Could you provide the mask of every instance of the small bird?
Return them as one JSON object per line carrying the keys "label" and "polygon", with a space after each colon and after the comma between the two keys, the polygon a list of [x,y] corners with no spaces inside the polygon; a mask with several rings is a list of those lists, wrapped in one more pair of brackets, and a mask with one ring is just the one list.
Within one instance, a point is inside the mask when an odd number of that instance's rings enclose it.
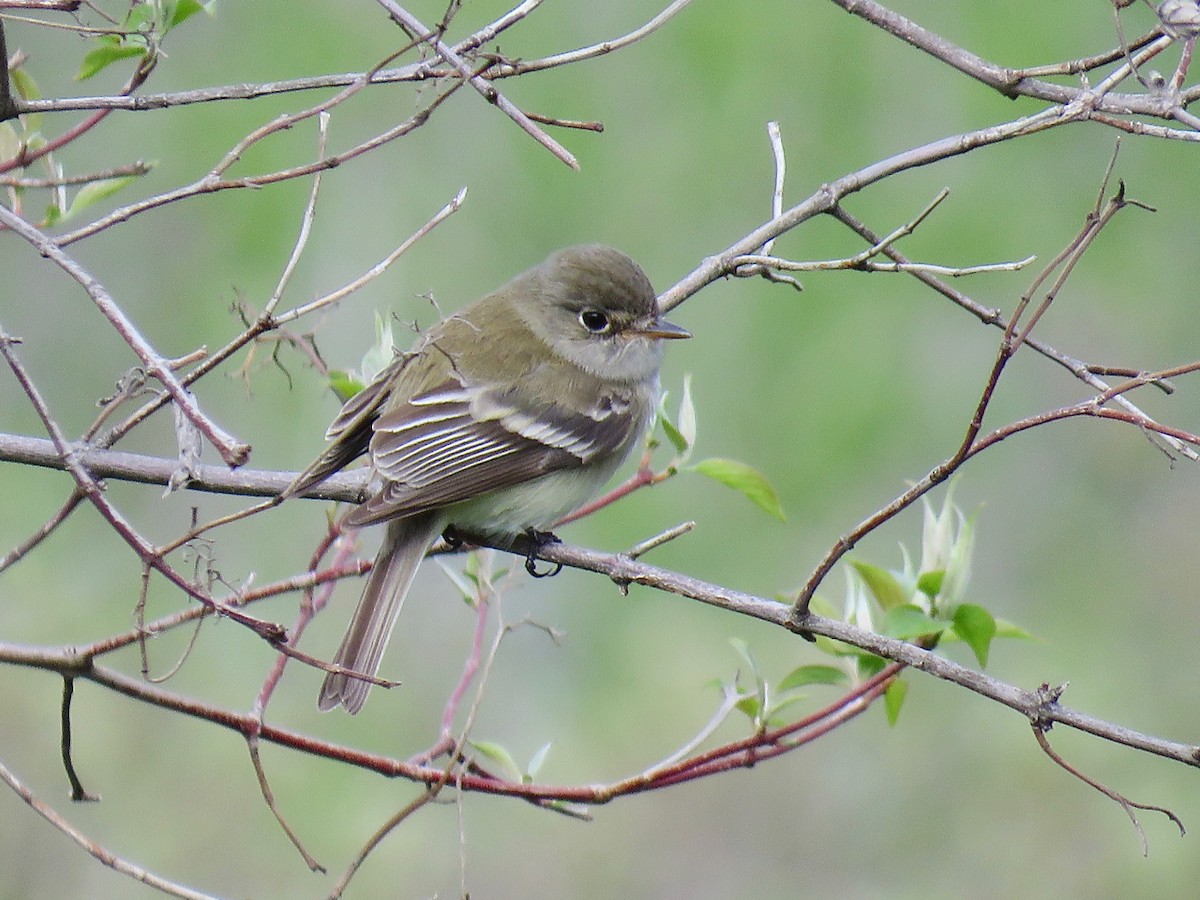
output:
{"label": "small bird", "polygon": [[346,402],[326,433],[331,446],[285,491],[285,497],[300,494],[368,452],[373,471],[367,499],[344,521],[351,528],[386,522],[385,537],[350,625],[333,660],[342,671],[327,673],[317,703],[323,711],[342,705],[350,714],[360,711],[371,684],[357,675],[374,676],[415,572],[435,539],[449,528],[514,544],[522,534],[541,539],[555,522],[595,496],[638,443],[657,411],[662,340],[691,337],[687,331],[661,318],[653,288],[643,270],[627,256],[602,244],[565,248],[425,333],[408,353],[398,354],[366,387]]}

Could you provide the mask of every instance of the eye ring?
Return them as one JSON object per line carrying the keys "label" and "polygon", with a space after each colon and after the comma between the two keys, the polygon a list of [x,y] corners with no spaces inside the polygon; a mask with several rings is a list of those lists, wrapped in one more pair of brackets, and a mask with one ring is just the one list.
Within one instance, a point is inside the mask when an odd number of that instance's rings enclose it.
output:
{"label": "eye ring", "polygon": [[579,313],[578,319],[581,325],[590,333],[599,335],[607,333],[611,331],[611,323],[607,314],[597,309],[590,308],[584,310]]}

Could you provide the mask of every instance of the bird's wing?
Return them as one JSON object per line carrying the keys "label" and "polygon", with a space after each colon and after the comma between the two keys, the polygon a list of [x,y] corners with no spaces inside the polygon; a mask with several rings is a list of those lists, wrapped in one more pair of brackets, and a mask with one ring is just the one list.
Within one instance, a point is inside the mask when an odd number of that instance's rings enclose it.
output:
{"label": "bird's wing", "polygon": [[582,466],[596,458],[618,451],[632,436],[642,412],[631,399],[619,391],[598,396],[587,411],[578,411],[552,402],[530,410],[516,392],[463,384],[456,378],[385,411],[374,419],[369,443],[373,464],[382,482],[380,489],[351,515],[347,524],[360,526],[462,501],[533,479],[548,472]]}
{"label": "bird's wing", "polygon": [[326,451],[303,472],[287,489],[285,496],[300,494],[320,483],[334,473],[341,470],[368,450],[373,424],[390,395],[394,384],[412,358],[411,353],[396,356],[369,384],[347,400],[327,430],[326,439],[331,442]]}

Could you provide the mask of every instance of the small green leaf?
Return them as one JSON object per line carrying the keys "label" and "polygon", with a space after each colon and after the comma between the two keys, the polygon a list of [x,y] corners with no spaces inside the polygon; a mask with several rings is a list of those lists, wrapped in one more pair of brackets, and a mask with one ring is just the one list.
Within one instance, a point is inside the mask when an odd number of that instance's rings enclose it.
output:
{"label": "small green leaf", "polygon": [[22,141],[18,136],[16,131],[9,122],[0,123],[0,159],[9,160],[17,156],[21,149],[22,145]]}
{"label": "small green leaf", "polygon": [[863,580],[882,609],[887,610],[911,604],[911,596],[894,574],[873,564],[857,560],[851,560],[851,564]]}
{"label": "small green leaf", "polygon": [[751,718],[756,725],[761,725],[763,717],[768,705],[768,686],[760,673],[758,665],[752,654],[748,643],[743,639],[736,637],[730,637],[729,641],[731,645],[743,660],[753,679],[754,689],[754,694],[739,701],[735,707]]}
{"label": "small green leaf", "polygon": [[747,668],[757,675],[757,664],[751,653],[748,642],[739,637],[730,637],[728,640],[730,644],[746,664]]}
{"label": "small green leaf", "polygon": [[997,625],[990,612],[978,605],[964,603],[959,606],[954,614],[953,625],[955,633],[970,646],[981,666],[986,667],[991,642],[997,633]]}
{"label": "small green leaf", "polygon": [[945,570],[934,570],[920,574],[917,583],[918,589],[924,594],[931,599],[935,598],[940,594],[946,575]]}
{"label": "small green leaf", "polygon": [[948,624],[934,619],[914,605],[904,605],[889,610],[885,618],[883,634],[903,640],[907,640],[928,635],[939,634],[948,628]]}
{"label": "small green leaf", "polygon": [[64,216],[63,220],[69,219],[88,207],[116,193],[129,184],[136,180],[136,176],[129,175],[120,177],[100,180],[88,183],[77,192]]}
{"label": "small green leaf", "polygon": [[872,677],[882,671],[886,665],[887,661],[878,656],[861,651],[852,654],[857,657],[858,676],[863,679]]}
{"label": "small green leaf", "polygon": [[533,756],[527,766],[525,777],[526,782],[532,782],[541,768],[552,746],[551,742],[547,742]]}
{"label": "small green leaf", "polygon": [[360,366],[361,375],[365,381],[369,381],[390,364],[395,358],[395,347],[391,319],[385,318],[376,311],[375,318],[376,341],[363,357]]}
{"label": "small green leaf", "polygon": [[817,664],[809,664],[797,668],[782,679],[778,685],[777,691],[781,692],[788,691],[812,684],[838,685],[848,681],[848,676],[844,669],[833,666]]}
{"label": "small green leaf", "polygon": [[696,472],[719,482],[740,492],[766,512],[781,521],[787,521],[775,491],[763,475],[752,467],[738,461],[719,458],[710,458],[697,463],[692,467]]}
{"label": "small green leaf", "polygon": [[665,435],[681,456],[688,451],[689,446],[687,441],[677,427],[671,421],[664,411],[660,410],[658,418],[659,423]]}
{"label": "small green leaf", "polygon": [[59,207],[56,203],[52,203],[47,206],[46,213],[42,222],[43,227],[52,227],[62,219],[62,214]]}
{"label": "small green leaf", "polygon": [[446,576],[460,593],[460,597],[468,606],[475,607],[478,593],[476,584],[472,584],[468,575],[452,566],[438,556],[435,560]]}
{"label": "small green leaf", "polygon": [[736,708],[748,717],[753,723],[759,724],[762,710],[760,699],[756,696],[750,697],[746,697],[736,703]]}
{"label": "small green leaf", "polygon": [[138,31],[149,26],[152,22],[154,17],[154,8],[150,2],[139,2],[132,5],[124,20],[124,31]]}
{"label": "small green leaf", "polygon": [[684,448],[680,450],[682,457],[681,462],[686,462],[692,450],[695,446],[697,434],[697,422],[694,404],[691,391],[691,374],[686,374],[683,379],[682,392],[677,420],[679,434],[685,444]]}
{"label": "small green leaf", "polygon": [[330,388],[343,404],[363,389],[365,385],[348,372],[341,370],[330,370],[328,376]]}
{"label": "small green leaf", "polygon": [[770,712],[770,716],[767,723],[768,727],[775,728],[780,727],[786,723],[779,714],[788,707],[800,703],[805,702],[807,698],[802,694],[793,694],[774,704]]}
{"label": "small green leaf", "polygon": [[996,637],[1003,638],[1027,639],[1031,640],[1036,639],[1034,635],[1014,623],[1004,619],[996,619]]}
{"label": "small green leaf", "polygon": [[499,767],[499,776],[513,782],[519,782],[523,781],[523,776],[514,759],[507,749],[497,743],[485,741],[470,741],[469,744],[484,757]]}
{"label": "small green leaf", "polygon": [[170,30],[197,13],[204,11],[209,11],[206,5],[196,0],[180,0],[169,6],[164,29],[164,33]]}
{"label": "small green leaf", "polygon": [[77,81],[82,81],[92,77],[108,66],[121,60],[136,57],[145,57],[148,51],[146,47],[116,45],[107,43],[87,53],[83,60],[79,71],[75,77]]}
{"label": "small green leaf", "polygon": [[884,695],[885,707],[889,725],[895,726],[908,691],[908,682],[897,678],[887,688]]}
{"label": "small green leaf", "polygon": [[23,69],[19,67],[10,71],[9,75],[12,86],[19,96],[25,100],[40,99],[41,94],[34,79]]}

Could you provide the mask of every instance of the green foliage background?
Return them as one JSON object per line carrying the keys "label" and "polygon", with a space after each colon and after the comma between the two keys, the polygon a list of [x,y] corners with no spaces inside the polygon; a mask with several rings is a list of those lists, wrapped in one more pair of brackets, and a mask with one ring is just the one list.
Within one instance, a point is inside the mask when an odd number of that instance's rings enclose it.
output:
{"label": "green foliage background", "polygon": [[[641,261],[660,291],[768,217],[773,166],[764,123],[779,120],[788,153],[788,198],[794,202],[841,174],[923,142],[1036,111],[1031,101],[1009,101],[823,2],[695,3],[653,37],[604,59],[498,84],[524,110],[605,122],[605,134],[557,133],[583,165],[573,173],[465,89],[413,136],[326,174],[310,245],[284,303],[315,298],[368,268],[466,185],[467,205],[371,286],[322,318],[317,340],[332,366],[355,366],[372,338],[375,309],[430,322],[426,291],[454,310],[565,243],[609,241]],[[1200,878],[1195,838],[1146,813],[1149,859],[1121,809],[1048,762],[1017,715],[942,683],[915,676],[898,728],[887,728],[882,708],[781,761],[598,808],[591,825],[478,795],[423,811],[388,839],[353,882],[350,896],[577,897],[1182,897]],[[790,518],[784,526],[709,480],[681,476],[563,532],[569,541],[616,550],[687,518],[697,531],[654,553],[653,562],[766,596],[795,589],[836,538],[954,450],[990,367],[999,335],[901,275],[808,275],[803,294],[754,280],[715,283],[673,314],[697,339],[671,349],[663,380],[675,392],[690,371],[700,419],[699,456],[737,457],[769,475]],[[1166,460],[1133,429],[1077,420],[1017,436],[969,465],[955,495],[967,510],[981,506],[972,599],[1040,636],[993,647],[990,672],[1025,687],[1071,681],[1064,702],[1130,727],[1187,741],[1197,739],[1196,466]],[[552,741],[540,780],[597,783],[641,770],[688,740],[716,707],[711,679],[732,676],[740,661],[728,638],[745,640],[771,678],[818,658],[804,641],[698,604],[636,588],[626,599],[600,579],[571,571],[547,583],[523,583],[503,601],[506,620],[530,617],[567,632],[561,647],[534,629],[517,630],[502,651],[474,732],[526,760]],[[154,871],[226,897],[323,896],[333,879],[309,874],[263,805],[240,738],[81,684],[76,695],[76,765],[103,803],[70,807],[58,754],[58,679],[5,667],[0,670],[0,759],[104,846]],[[72,247],[164,354],[217,346],[240,329],[230,303],[261,307],[289,256],[309,184],[299,182],[190,200],[140,217]],[[1196,357],[1196,147],[1127,138],[1116,171],[1157,214],[1129,210],[1102,236],[1039,331],[1044,339],[1086,361],[1156,369]],[[1115,136],[1091,124],[1005,144],[895,178],[846,204],[881,233],[913,217],[943,185],[952,198],[901,247],[912,258],[961,265],[1057,253],[1092,206]],[[374,4],[228,3],[172,33],[150,91],[366,69],[400,40]],[[270,708],[272,721],[400,757],[428,745],[469,644],[473,618],[435,567],[426,567],[384,666],[404,687],[374,696],[360,717],[316,713],[317,673],[294,665]],[[0,243],[0,318],[69,433],[78,434],[132,358],[77,287],[12,236]],[[87,510],[0,580],[0,638],[27,643],[83,642],[130,627],[139,569],[114,536]],[[153,158],[159,166],[132,191],[157,192],[198,177],[247,131],[313,100],[296,95],[113,116],[59,156],[70,172]],[[1116,43],[1106,2],[894,3],[890,6],[988,59],[1018,67],[1085,55]],[[261,354],[248,365],[249,381],[212,376],[197,389],[204,408],[254,448],[252,466],[299,469],[316,454],[337,402],[299,357],[285,355],[292,383]],[[336,874],[382,820],[414,796],[415,788],[268,747],[263,751],[278,803],[314,854]],[[150,896],[151,892],[99,866],[7,792],[0,794],[0,898]],[[301,569],[325,523],[321,505],[297,503],[222,533],[213,552],[228,581],[264,583]],[[1077,766],[1135,799],[1167,806],[1200,829],[1195,772],[1058,729],[1049,737]],[[248,709],[272,660],[270,649],[231,623],[209,623],[171,689]],[[549,2],[499,42],[507,56],[534,57],[624,33],[657,13],[659,2],[559,3]],[[0,549],[12,546],[48,517],[69,491],[66,475],[0,466]],[[115,90],[120,66],[81,86],[69,81],[84,49],[70,37],[10,24],[9,49],[23,48],[46,97]],[[1025,351],[1006,373],[989,425],[1087,396],[1078,381]],[[113,483],[109,492],[152,538],[176,535],[197,505],[204,518],[236,507],[230,500]],[[333,116],[331,146],[344,147],[411,113],[432,91],[399,86],[368,89]],[[832,222],[816,222],[780,240],[776,251],[800,259],[849,254],[861,248]],[[310,123],[254,149],[238,171],[253,172],[310,159],[317,139]],[[870,538],[856,554],[888,567],[920,542],[915,510]],[[331,653],[360,588],[351,582],[304,640],[308,652]],[[1196,382],[1184,379],[1174,397],[1140,396],[1149,412],[1194,430],[1200,414]],[[980,276],[956,285],[1009,312],[1031,273]],[[0,376],[0,429],[40,436],[40,427],[12,379]],[[467,0],[451,38],[501,13],[506,4]],[[159,454],[172,444],[166,417],[122,446]],[[183,634],[150,645],[159,672],[183,651]],[[295,597],[259,608],[262,616],[290,622]],[[174,610],[180,598],[158,585],[150,613]],[[1126,18],[1131,35],[1152,24],[1141,6]],[[421,0],[412,11],[431,22],[443,7]],[[840,603],[840,570],[822,592]],[[813,707],[834,698],[814,687]]]}

